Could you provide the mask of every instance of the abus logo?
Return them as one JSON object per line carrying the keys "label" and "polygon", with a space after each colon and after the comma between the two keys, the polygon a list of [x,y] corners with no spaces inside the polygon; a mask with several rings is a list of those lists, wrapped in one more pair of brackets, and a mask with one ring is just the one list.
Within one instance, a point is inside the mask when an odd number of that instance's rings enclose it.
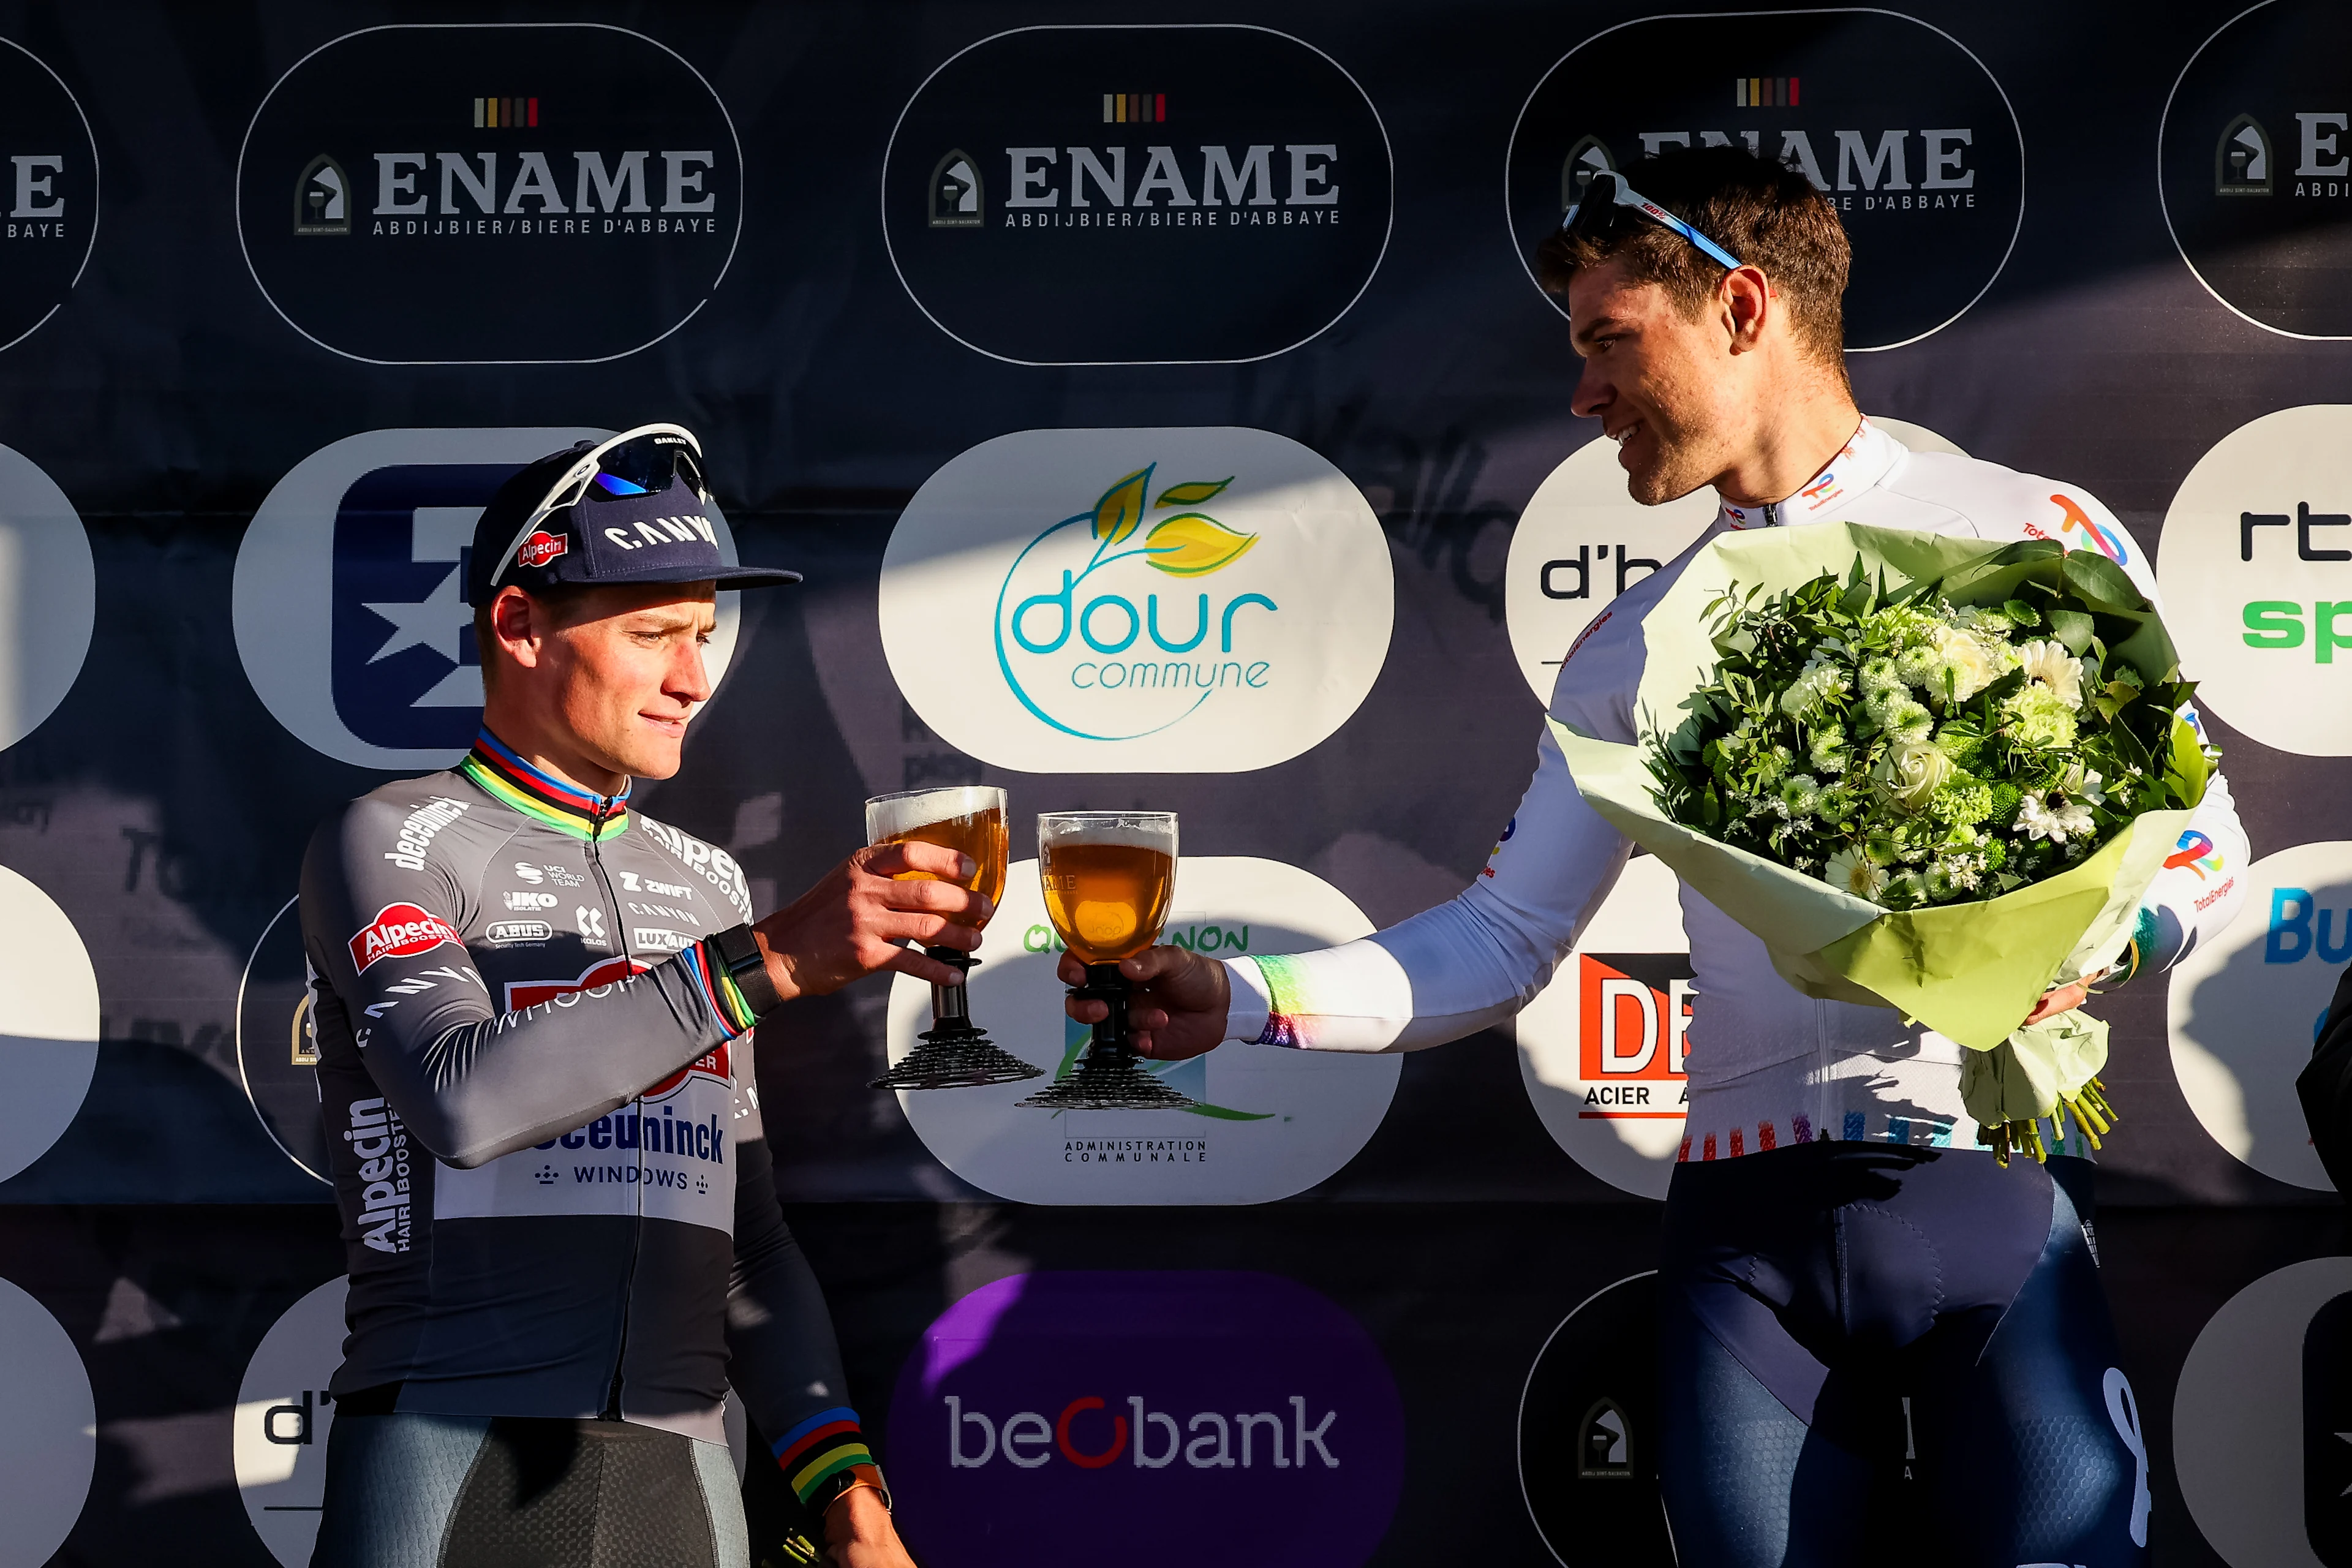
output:
{"label": "abus logo", "polygon": [[[463,755],[478,727],[482,695],[471,608],[461,600],[464,572],[478,512],[506,477],[539,456],[609,432],[582,427],[377,430],[342,438],[305,458],[271,489],[240,542],[233,589],[233,619],[238,654],[256,692],[284,728],[314,749],[356,766],[411,771],[451,765]],[[727,669],[738,626],[736,595],[722,592],[707,664],[714,679]],[[711,519],[722,560],[736,561],[731,534],[713,507]]]}
{"label": "abus logo", "polygon": [[1629,861],[1616,886],[1547,987],[1515,1019],[1522,1080],[1539,1118],[1564,1152],[1596,1176],[1646,1197],[1664,1198],[1681,1139],[1686,1109],[1685,1062],[1692,992],[1688,942],[1683,932],[1676,878],[1656,858],[1643,855]]}
{"label": "abus logo", "polygon": [[[1402,1063],[1395,1055],[1340,1056],[1265,1047],[1239,1046],[1152,1069],[1198,1105],[1197,1110],[1047,1113],[1017,1106],[1035,1084],[973,1088],[952,1095],[902,1093],[899,1102],[927,1149],[964,1180],[1012,1201],[1034,1204],[1169,1205],[1266,1202],[1299,1192],[1335,1173],[1363,1147],[1389,1110]],[[1219,957],[1279,954],[1330,945],[1370,934],[1370,923],[1342,893],[1311,874],[1276,861],[1241,858],[1187,858],[1181,859],[1164,940]],[[1049,979],[1060,952],[1045,911],[1034,860],[1011,866],[982,964],[971,975],[971,1010],[1001,1044],[1056,1078],[1072,1069],[1087,1037],[1085,1027],[1068,1023]],[[913,1048],[917,1031],[930,1027],[929,987],[903,978],[893,984],[886,1031],[893,1060]]]}
{"label": "abus logo", "polygon": [[2352,96],[2338,63],[2352,46],[2352,15],[2322,0],[2274,0],[2245,10],[2213,33],[2189,56],[2168,97],[2159,130],[2159,196],[2175,245],[2194,276],[2224,306],[2252,323],[2290,338],[2352,338],[2352,302],[2326,281],[2352,263],[2352,241],[2341,221],[2352,205]]}
{"label": "abus logo", "polygon": [[[1549,703],[1561,664],[1580,637],[1622,594],[1696,543],[1717,516],[1717,497],[1708,489],[1654,508],[1632,501],[1614,443],[1593,438],[1552,470],[1527,505],[1512,537],[1504,574],[1507,627],[1523,676],[1540,702]],[[1960,448],[1926,427],[1872,416],[1872,421],[1913,450],[1959,454]],[[2068,536],[2070,547],[2085,542]]]}
{"label": "abus logo", "polygon": [[[1280,354],[1326,331],[1361,296],[1386,249],[1391,217],[1391,158],[1383,126],[1361,88],[1334,59],[1305,41],[1255,26],[1032,26],[983,38],[940,65],[903,110],[886,154],[882,197],[885,235],[898,274],[920,310],[958,342],[992,357],[1023,363],[1234,363]],[[1106,83],[1181,82],[1181,91],[1101,91]]]}
{"label": "abus logo", "polygon": [[[2004,266],[2023,219],[2022,137],[2004,90],[1974,54],[1941,29],[1895,13],[1853,9],[1654,16],[1604,30],[1563,57],[1533,89],[1513,134],[1506,170],[1510,240],[1524,263],[1580,195],[1581,177],[1612,167],[1641,189],[1644,160],[1670,146],[1736,144],[1779,158],[1804,174],[1836,206],[1853,246],[1853,272],[1843,307],[1849,352],[1900,347],[1948,325],[1981,297]],[[1768,60],[1776,75],[1734,75]]]}
{"label": "abus logo", "polygon": [[[2184,1095],[2206,1131],[2241,1161],[2279,1180],[2322,1191],[2333,1186],[2313,1149],[2294,1086],[2352,951],[2352,841],[2309,843],[2258,858],[2248,868],[2226,867],[2208,852],[2192,860],[2210,886],[2200,900],[2224,897],[2242,879],[2246,903],[2239,917],[2185,957],[2172,972],[2168,991],[2170,1059]],[[2211,848],[2185,841],[2175,858]]]}
{"label": "abus logo", "polygon": [[1032,1273],[997,1281],[962,1299],[932,1324],[901,1376],[891,1408],[894,1474],[913,1476],[898,1516],[911,1545],[942,1568],[1028,1568],[1039,1559],[1015,1521],[1050,1516],[1076,1540],[1117,1540],[1121,1562],[1158,1568],[1197,1563],[1199,1539],[1184,1530],[1137,1531],[1136,1519],[1214,1516],[1249,1542],[1248,1560],[1311,1568],[1356,1568],[1385,1532],[1402,1477],[1402,1418],[1392,1379],[1373,1342],[1345,1310],[1302,1284],[1260,1273]]}
{"label": "abus logo", "polygon": [[0,351],[20,342],[58,310],[77,284],[91,252],[99,220],[99,166],[94,139],[77,99],[46,63],[11,40],[0,39]]}
{"label": "abus logo", "polygon": [[349,939],[350,954],[356,970],[362,972],[382,959],[415,956],[442,944],[462,942],[455,927],[413,903],[398,902],[384,906],[367,928]]}
{"label": "abus logo", "polygon": [[[339,355],[378,363],[588,363],[626,356],[674,332],[709,300],[730,261],[742,219],[742,160],[730,119],[703,76],[666,45],[619,26],[570,24],[396,25],[356,31],[311,51],[269,89],[248,127],[237,166],[238,235],[256,283],[289,326]],[[478,98],[468,89],[485,79],[562,84],[547,97]]]}
{"label": "abus logo", "polygon": [[2185,673],[2200,682],[2199,703],[2265,746],[2307,755],[2352,756],[2352,704],[2343,700],[2352,672],[2352,405],[2314,405],[2265,415],[2229,434],[2200,458],[2183,481],[2166,516],[2158,571],[2168,626],[2179,644]]}
{"label": "abus logo", "polygon": [[1366,696],[1386,654],[1394,593],[1386,540],[1364,498],[1328,462],[1299,445],[1263,431],[1215,427],[1118,431],[1042,430],[1000,437],[964,453],[932,475],[900,518],[885,555],[879,605],[885,650],[906,699],[941,738],[996,764],[1030,772],[1248,771],[1289,759],[1329,735]]}

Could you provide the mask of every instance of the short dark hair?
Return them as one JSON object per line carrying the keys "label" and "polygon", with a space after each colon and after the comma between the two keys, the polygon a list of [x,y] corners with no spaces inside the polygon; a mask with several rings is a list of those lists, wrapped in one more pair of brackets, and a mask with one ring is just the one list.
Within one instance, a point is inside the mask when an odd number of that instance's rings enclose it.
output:
{"label": "short dark hair", "polygon": [[[1763,270],[1789,310],[1795,338],[1810,356],[1843,373],[1842,299],[1849,276],[1852,247],[1833,206],[1800,170],[1738,146],[1670,147],[1631,166],[1626,176],[1640,193],[1686,221],[1742,261]],[[1555,231],[1537,247],[1537,277],[1547,292],[1564,296],[1576,270],[1622,260],[1630,281],[1659,283],[1687,316],[1695,317],[1715,295],[1725,273],[1721,266],[1676,232],[1629,211],[1599,239]]]}

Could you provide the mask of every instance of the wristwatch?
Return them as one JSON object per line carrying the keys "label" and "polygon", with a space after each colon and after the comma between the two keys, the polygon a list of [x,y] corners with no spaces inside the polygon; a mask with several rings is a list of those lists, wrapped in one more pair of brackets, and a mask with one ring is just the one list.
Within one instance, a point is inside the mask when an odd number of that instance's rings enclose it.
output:
{"label": "wristwatch", "polygon": [[808,1500],[809,1510],[821,1519],[831,1506],[848,1491],[859,1486],[869,1487],[879,1492],[887,1512],[892,1509],[892,1497],[878,1466],[869,1463],[852,1466],[827,1478],[814,1489]]}
{"label": "wristwatch", "polygon": [[749,924],[740,924],[717,932],[706,940],[708,950],[715,955],[755,1015],[761,1018],[781,1005],[782,998],[767,971],[763,956]]}

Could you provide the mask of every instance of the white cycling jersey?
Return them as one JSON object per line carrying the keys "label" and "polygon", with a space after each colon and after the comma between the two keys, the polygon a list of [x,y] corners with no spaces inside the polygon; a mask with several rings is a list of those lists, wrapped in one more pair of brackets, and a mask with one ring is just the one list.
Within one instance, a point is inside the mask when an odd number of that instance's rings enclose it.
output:
{"label": "white cycling jersey", "polygon": [[[1538,994],[1615,884],[1633,846],[1583,800],[1547,727],[1531,784],[1478,879],[1455,899],[1363,940],[1306,954],[1225,961],[1233,977],[1229,1037],[1264,1044],[1349,1052],[1411,1051],[1460,1037],[1509,1017]],[[1961,1107],[1958,1044],[1905,1022],[1896,1010],[1808,998],[1781,979],[1756,937],[1685,886],[1680,900],[1696,992],[1687,1039],[1688,1114],[1683,1159],[1716,1159],[1823,1137],[1974,1148],[1975,1125]],[[1621,743],[1637,740],[1632,704],[1645,663],[1641,622],[1700,547],[1729,530],[1834,520],[2000,541],[2050,539],[2107,554],[2156,602],[2156,578],[2143,552],[2104,506],[2080,489],[1963,457],[1913,452],[1864,420],[1852,440],[1797,494],[1772,506],[1721,508],[1716,524],[1689,550],[1622,595],[1580,637],[1561,666],[1549,713],[1578,731]],[[2236,913],[2248,847],[2225,781],[2217,773],[2180,845],[2143,900],[2136,943],[2139,969],[2166,969]]]}

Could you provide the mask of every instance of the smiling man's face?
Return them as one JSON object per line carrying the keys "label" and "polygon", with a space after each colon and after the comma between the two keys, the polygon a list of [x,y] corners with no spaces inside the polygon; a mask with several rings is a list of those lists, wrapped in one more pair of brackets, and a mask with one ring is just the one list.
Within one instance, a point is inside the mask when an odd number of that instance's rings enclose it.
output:
{"label": "smiling man's face", "polygon": [[1620,260],[1577,270],[1567,292],[1575,347],[1584,363],[1570,407],[1579,416],[1601,418],[1605,435],[1617,441],[1632,499],[1649,506],[1675,500],[1712,482],[1732,465],[1759,411],[1748,405],[1746,374],[1717,306],[1712,303],[1695,320],[1683,314],[1662,285],[1626,282]]}
{"label": "smiling man's face", "polygon": [[713,689],[704,664],[704,649],[716,625],[714,584],[708,583],[603,586],[590,589],[545,643],[544,689],[584,758],[614,774],[650,779],[667,779],[678,772],[687,722]]}

